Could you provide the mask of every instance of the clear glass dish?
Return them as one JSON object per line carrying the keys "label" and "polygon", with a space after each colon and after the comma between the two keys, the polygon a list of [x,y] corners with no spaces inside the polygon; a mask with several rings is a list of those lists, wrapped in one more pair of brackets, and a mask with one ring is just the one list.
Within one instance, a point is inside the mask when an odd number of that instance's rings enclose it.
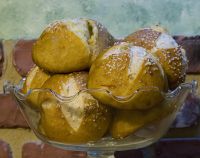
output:
{"label": "clear glass dish", "polygon": [[[134,133],[126,138],[120,139],[114,139],[109,136],[106,136],[100,140],[95,142],[90,142],[83,144],[69,144],[55,141],[50,139],[38,129],[40,118],[40,112],[30,106],[27,100],[28,96],[31,94],[39,92],[42,93],[48,93],[52,95],[56,101],[68,103],[74,99],[79,95],[86,92],[91,93],[94,91],[104,91],[113,97],[115,100],[120,102],[127,101],[134,96],[135,92],[130,96],[127,97],[113,96],[112,93],[103,89],[87,89],[80,91],[76,94],[72,96],[68,97],[64,97],[57,94],[50,89],[36,89],[30,90],[26,95],[21,92],[22,85],[23,87],[24,79],[18,85],[14,85],[8,82],[4,83],[4,93],[10,93],[13,95],[28,123],[35,134],[39,139],[46,143],[66,150],[70,150],[85,151],[88,153],[88,157],[112,157],[114,152],[114,151],[118,151],[141,148],[149,145],[159,140],[166,132],[170,127],[175,118],[178,111],[189,93],[190,92],[195,93],[197,86],[197,82],[193,81],[190,83],[183,83],[173,91],[166,93],[161,93],[164,97],[164,101],[162,103],[163,106],[167,106],[172,107],[173,110],[165,117],[149,124],[138,130]],[[149,89],[140,89],[140,91],[145,91]],[[153,90],[157,90],[156,88]]]}

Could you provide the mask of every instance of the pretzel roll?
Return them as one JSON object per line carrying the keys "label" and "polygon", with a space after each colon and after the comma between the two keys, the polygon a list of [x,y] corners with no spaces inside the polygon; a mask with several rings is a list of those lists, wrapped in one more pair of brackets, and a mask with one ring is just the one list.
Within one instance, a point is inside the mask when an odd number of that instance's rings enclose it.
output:
{"label": "pretzel roll", "polygon": [[144,110],[116,110],[110,129],[111,134],[113,138],[117,138],[118,139],[123,138],[130,135],[134,133],[138,130],[144,127],[149,125],[150,123],[154,123],[155,121],[159,121],[161,120],[171,113],[175,109],[173,105],[159,105],[161,106],[150,108],[152,109]]}
{"label": "pretzel roll", "polygon": [[78,72],[65,75],[55,75],[48,79],[41,88],[48,88],[52,90],[58,94],[65,97],[69,97],[75,95],[77,95],[70,100],[66,101],[61,101],[51,94],[47,92],[41,92],[39,98],[41,106],[41,116],[40,127],[44,132],[46,136],[53,140],[70,143],[84,143],[90,141],[94,141],[100,139],[106,132],[109,126],[111,118],[111,113],[110,108],[99,103],[92,95],[87,92],[82,92],[78,94],[79,91],[85,89],[87,81],[88,75],[86,72]]}
{"label": "pretzel roll", "polygon": [[114,43],[114,39],[108,32],[105,27],[93,20],[87,19],[76,19],[72,20],[58,21],[53,23],[46,28],[41,35],[34,45],[32,54],[33,60],[38,66],[50,72],[55,73],[66,73],[83,70],[89,68],[91,64],[95,59],[100,52]]}
{"label": "pretzel roll", "polygon": [[150,28],[147,28],[139,30],[131,34],[124,39],[124,41],[128,42],[132,42],[133,44],[137,46],[141,46],[145,48],[157,58],[162,66],[165,72],[168,79],[169,87],[172,90],[176,88],[179,84],[184,82],[185,80],[186,71],[187,67],[187,60],[186,58],[184,49],[181,48],[172,37],[168,34],[166,30],[160,27],[154,27]]}
{"label": "pretzel roll", "polygon": [[[22,89],[22,92],[26,94],[27,93],[31,90],[41,88],[44,83],[50,76],[51,75],[47,73],[43,71],[43,70],[36,66],[34,66],[28,73]],[[31,106],[35,108],[39,108],[40,107],[38,103],[38,96],[39,92],[37,91],[32,91],[28,96],[27,101],[29,102]]]}
{"label": "pretzel roll", "polygon": [[[152,107],[160,103],[163,99],[161,92],[166,89],[167,83],[162,68],[154,57],[144,49],[140,47],[134,45],[131,43],[124,42],[119,44],[112,47],[99,55],[92,65],[89,73],[88,88],[95,89],[92,93],[93,96],[106,105],[110,105],[117,108],[122,109],[147,109]],[[124,98],[124,100],[122,101],[119,100]],[[118,97],[118,100],[114,99]]]}

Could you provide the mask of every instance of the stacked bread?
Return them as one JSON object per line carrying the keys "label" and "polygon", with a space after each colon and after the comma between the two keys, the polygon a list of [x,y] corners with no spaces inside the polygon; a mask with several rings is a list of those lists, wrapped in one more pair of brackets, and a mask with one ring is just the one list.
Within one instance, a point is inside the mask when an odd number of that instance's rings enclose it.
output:
{"label": "stacked bread", "polygon": [[[101,138],[106,134],[110,134],[115,138],[123,138],[133,133],[139,129],[158,119],[165,117],[170,113],[171,109],[161,104],[164,99],[163,93],[176,88],[180,83],[184,82],[187,63],[184,51],[166,31],[159,27],[141,29],[126,37],[122,40],[116,40],[107,30],[102,24],[90,19],[75,19],[73,20],[59,21],[52,24],[47,27],[35,43],[32,54],[33,60],[36,65],[29,73],[27,77],[22,91],[25,93],[32,89],[42,89],[41,91],[32,91],[27,100],[31,106],[41,113],[40,123],[39,128],[47,137],[53,140],[71,143],[84,143],[90,141],[95,141]],[[66,98],[62,102],[57,98]],[[46,91],[43,89],[50,89],[52,91]],[[68,96],[69,101],[65,101]]]}

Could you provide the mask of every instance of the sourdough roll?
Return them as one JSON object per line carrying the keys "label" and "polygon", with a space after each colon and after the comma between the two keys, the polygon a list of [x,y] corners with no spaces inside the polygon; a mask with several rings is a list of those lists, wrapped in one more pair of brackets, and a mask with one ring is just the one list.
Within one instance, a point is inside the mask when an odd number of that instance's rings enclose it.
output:
{"label": "sourdough roll", "polygon": [[[34,66],[29,72],[27,75],[27,76],[22,89],[22,92],[26,94],[27,92],[28,94],[29,90],[37,89],[41,88],[44,83],[50,76],[51,75],[47,73],[43,71],[43,70],[36,66]],[[31,105],[35,108],[39,108],[38,100],[38,96],[39,92],[37,91],[32,91],[29,95],[27,99],[27,100],[30,104]]]}
{"label": "sourdough roll", "polygon": [[187,60],[185,54],[185,52],[167,32],[166,30],[160,27],[154,27],[150,28],[147,28],[139,30],[131,34],[124,39],[124,41],[128,42],[132,42],[133,44],[137,46],[141,46],[145,48],[156,57],[157,57],[163,68],[165,72],[168,79],[169,84],[169,88],[173,90],[174,89],[181,83],[183,83],[185,80],[186,71],[187,67]]}
{"label": "sourdough roll", "polygon": [[[59,101],[53,94],[46,92],[41,92],[39,98],[42,110],[41,111],[41,119],[40,124],[41,130],[45,132],[46,136],[53,140],[70,143],[84,143],[90,141],[94,141],[100,139],[106,132],[110,123],[111,117],[111,113],[110,108],[99,103],[92,95],[87,92],[82,92],[77,95],[70,100],[66,101]],[[41,88],[48,88],[52,90],[58,94],[65,97],[69,97],[75,95],[81,90],[85,89],[87,81],[88,75],[86,72],[78,72],[65,75],[55,75],[48,79]]]}
{"label": "sourdough roll", "polygon": [[[92,95],[105,105],[110,105],[117,108],[122,109],[148,109],[160,103],[164,99],[160,91],[165,91],[167,84],[164,73],[162,68],[154,57],[144,49],[141,47],[135,46],[131,43],[124,42],[119,44],[112,47],[99,55],[92,65],[89,73],[88,88],[93,89],[102,89],[100,90],[96,90],[92,92]],[[118,99],[122,99],[122,101],[117,100],[113,97],[118,97]]]}
{"label": "sourdough roll", "polygon": [[83,70],[89,68],[91,64],[95,59],[100,52],[110,46],[114,44],[114,38],[108,32],[105,27],[93,20],[87,19],[74,19],[72,20],[66,20],[54,22],[45,29],[34,45],[32,54],[33,60],[38,66],[50,72],[57,73],[66,73]]}

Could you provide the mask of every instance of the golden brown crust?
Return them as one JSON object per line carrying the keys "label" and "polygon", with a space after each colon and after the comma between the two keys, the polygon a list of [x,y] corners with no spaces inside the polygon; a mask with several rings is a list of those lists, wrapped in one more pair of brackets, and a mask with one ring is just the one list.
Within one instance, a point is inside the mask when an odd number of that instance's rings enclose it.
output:
{"label": "golden brown crust", "polygon": [[125,38],[124,41],[131,42],[135,44],[133,45],[141,46],[148,50],[148,52],[152,53],[155,57],[157,57],[165,72],[168,79],[169,84],[169,88],[173,90],[174,89],[181,83],[185,82],[185,75],[187,67],[187,63],[186,58],[183,51],[182,50],[169,34],[163,29],[148,28],[146,29],[142,29],[135,32]]}
{"label": "golden brown crust", "polygon": [[89,68],[92,63],[96,58],[100,52],[114,44],[114,39],[106,29],[105,27],[93,20],[87,19],[74,19],[72,20],[55,22],[45,29],[40,37],[36,42],[33,48],[32,56],[35,63],[40,67],[50,72],[57,73],[67,73],[75,71],[80,71]]}
{"label": "golden brown crust", "polygon": [[[42,118],[40,126],[47,136],[51,139],[64,142],[71,143],[84,143],[90,141],[94,141],[100,139],[106,132],[110,123],[111,119],[111,113],[110,108],[101,104],[88,93],[87,92],[83,92],[68,102],[58,102],[53,95],[42,92],[40,95],[40,101],[42,108]],[[87,72],[76,72],[78,73],[73,73],[65,75],[55,75],[48,79],[43,86],[43,88],[49,88],[62,96],[67,97],[77,94],[81,90],[85,89],[87,80],[88,74]],[[52,130],[52,128],[57,130]]]}
{"label": "golden brown crust", "polygon": [[182,51],[181,47],[177,47],[179,48],[163,49],[159,49],[159,50],[155,52],[156,56],[160,59],[159,60],[162,64],[164,70],[167,75],[168,80],[170,87],[170,89],[175,89],[177,86],[185,81],[186,72],[187,64],[185,60],[182,60],[185,58],[182,53],[181,51]]}
{"label": "golden brown crust", "polygon": [[155,43],[155,42],[159,36],[160,36],[161,32],[156,31],[150,28],[145,28],[147,29],[142,29],[135,32],[127,36],[124,40],[124,41],[128,42],[132,42],[134,45],[143,47],[147,49],[147,50],[151,50],[152,48],[156,46]]}
{"label": "golden brown crust", "polygon": [[[140,91],[134,94],[134,96],[126,102],[118,102],[111,97],[106,91],[99,91],[93,92],[93,95],[100,101],[105,104],[124,109],[132,109],[136,108],[143,109],[147,109],[155,105],[163,99],[159,91],[163,91],[166,84],[165,78],[161,68],[153,58],[151,55],[146,53],[145,50],[140,47],[136,47],[132,44],[128,43],[121,43],[100,54],[93,64],[91,68],[89,73],[88,88],[105,89],[109,91],[115,96],[127,97],[131,95],[135,92],[142,88],[146,89],[146,92],[142,92]],[[156,87],[157,91],[152,90]],[[146,93],[145,97],[142,96],[144,93]],[[148,92],[147,90],[148,86]]]}
{"label": "golden brown crust", "polygon": [[[41,69],[39,67],[35,66],[35,67],[31,69],[27,75],[24,85],[23,84],[22,92],[26,94],[29,90],[34,89],[41,88],[42,86],[45,82],[50,76],[51,75],[45,72]],[[34,91],[33,90],[29,96],[28,95],[27,101],[29,101],[29,102],[33,107],[38,108],[40,107],[38,103],[38,96],[39,92]]]}
{"label": "golden brown crust", "polygon": [[117,138],[117,139],[126,137],[127,136],[134,133],[135,132],[139,129],[150,124],[157,120],[161,120],[171,113],[175,109],[174,105],[170,104],[172,105],[166,106],[167,105],[162,105],[158,107],[154,107],[148,110],[143,111],[137,110],[117,110],[114,116],[113,121],[111,125],[110,131],[113,138]]}
{"label": "golden brown crust", "polygon": [[81,90],[86,89],[86,85],[88,80],[88,72],[83,71],[81,72],[72,73],[73,76],[77,84],[79,90],[80,89]]}
{"label": "golden brown crust", "polygon": [[[46,101],[42,103],[41,108],[42,106],[41,115],[40,126],[40,130],[44,131],[44,134],[48,137],[53,140],[62,141],[60,142],[66,141],[62,138],[65,138],[69,136],[71,131],[73,131],[70,126],[65,119],[61,111],[60,106],[58,103],[51,100],[52,101]],[[43,107],[44,105],[49,107],[45,108]]]}
{"label": "golden brown crust", "polygon": [[80,38],[71,30],[67,28],[67,24],[63,22],[58,22],[45,29],[44,31],[40,37],[35,43],[33,48],[33,52],[32,56],[35,63],[40,67],[50,72],[57,73],[65,73],[80,70],[82,70],[88,67],[90,52],[85,42]]}

